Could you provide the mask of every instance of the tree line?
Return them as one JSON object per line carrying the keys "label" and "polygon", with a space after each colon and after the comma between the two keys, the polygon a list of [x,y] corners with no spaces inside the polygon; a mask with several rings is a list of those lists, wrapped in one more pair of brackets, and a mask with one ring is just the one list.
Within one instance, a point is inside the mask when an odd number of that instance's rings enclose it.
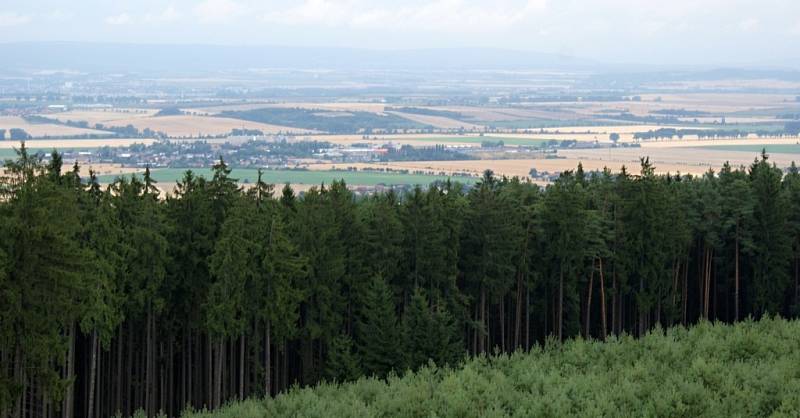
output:
{"label": "tree line", "polygon": [[641,335],[657,326],[688,325],[703,319],[728,322],[769,313],[796,317],[800,303],[800,171],[793,164],[786,175],[763,154],[747,168],[728,166],[703,176],[657,175],[646,158],[637,172],[584,172],[580,165],[544,189],[519,179],[498,178],[488,171],[472,188],[446,181],[400,194],[387,192],[357,199],[342,181],[313,188],[300,197],[287,185],[279,192],[259,179],[247,189],[240,188],[221,159],[209,180],[187,171],[172,193],[162,197],[147,169],[142,177],[123,177],[103,189],[94,174],[82,180],[78,168],[62,173],[62,157],[55,151],[47,163],[22,147],[16,160],[6,162],[0,193],[0,416],[126,416],[141,408],[148,417],[160,411],[172,416],[187,408],[216,408],[231,400],[278,394],[297,384],[351,380],[363,375],[387,376],[429,364],[457,364],[466,356],[531,349],[547,341],[581,337],[601,340],[619,334]]}

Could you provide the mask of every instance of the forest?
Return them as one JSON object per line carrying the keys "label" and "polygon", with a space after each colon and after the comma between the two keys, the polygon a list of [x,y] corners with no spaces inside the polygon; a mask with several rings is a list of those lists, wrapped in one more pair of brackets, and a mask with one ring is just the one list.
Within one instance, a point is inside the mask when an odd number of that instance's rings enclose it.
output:
{"label": "forest", "polygon": [[[794,164],[784,172],[763,153],[748,167],[726,167],[703,176],[657,175],[646,158],[636,170],[586,172],[579,166],[544,189],[520,179],[498,178],[488,171],[470,188],[447,180],[401,194],[390,191],[357,199],[342,181],[316,187],[302,195],[258,181],[243,189],[221,159],[209,179],[187,171],[170,195],[162,195],[149,174],[121,178],[104,188],[93,173],[82,179],[77,168],[62,171],[62,157],[55,151],[47,162],[22,147],[16,159],[6,161],[0,191],[0,415],[15,417],[100,417],[132,414],[177,416],[185,409],[215,409],[235,400],[272,396],[327,381],[353,381],[368,376],[395,381],[405,374],[433,373],[430,363],[442,366],[508,361],[517,351],[534,352],[575,339],[616,341],[642,337],[646,348],[650,330],[699,324],[728,323],[771,316],[796,317],[800,306],[800,172]],[[615,344],[565,343],[564,350],[613,351]],[[771,338],[797,346],[794,322]],[[733,348],[746,352],[760,348],[744,340]],[[720,346],[714,346],[722,360],[727,352]]]}

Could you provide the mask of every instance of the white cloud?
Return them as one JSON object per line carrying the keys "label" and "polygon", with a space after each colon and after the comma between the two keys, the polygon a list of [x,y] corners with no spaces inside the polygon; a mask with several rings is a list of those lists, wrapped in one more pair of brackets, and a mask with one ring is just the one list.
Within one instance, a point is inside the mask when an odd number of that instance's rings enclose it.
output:
{"label": "white cloud", "polygon": [[121,14],[109,16],[105,18],[105,23],[111,25],[124,25],[133,23],[133,18],[129,14],[125,13],[121,13]]}
{"label": "white cloud", "polygon": [[381,28],[412,28],[416,30],[443,31],[479,31],[494,30],[512,26],[545,10],[547,6],[547,0],[503,1],[493,4],[481,3],[465,0],[434,0],[421,4],[408,4],[400,6],[375,6],[364,0],[305,0],[297,6],[268,12],[261,17],[264,21],[275,24],[345,26],[374,29]]}
{"label": "white cloud", "polygon": [[159,13],[155,13],[153,14],[149,13],[144,16],[144,21],[148,23],[160,23],[173,22],[177,20],[181,17],[181,14],[176,10],[174,6],[171,5]]}
{"label": "white cloud", "polygon": [[740,30],[747,32],[751,32],[757,29],[760,23],[759,19],[753,18],[748,18],[739,22],[738,26]]}
{"label": "white cloud", "polygon": [[196,6],[193,11],[199,22],[204,23],[228,23],[243,13],[244,9],[240,4],[233,0],[205,0]]}
{"label": "white cloud", "polygon": [[30,16],[24,15],[19,14],[14,12],[0,12],[0,27],[7,27],[28,24],[31,20]]}

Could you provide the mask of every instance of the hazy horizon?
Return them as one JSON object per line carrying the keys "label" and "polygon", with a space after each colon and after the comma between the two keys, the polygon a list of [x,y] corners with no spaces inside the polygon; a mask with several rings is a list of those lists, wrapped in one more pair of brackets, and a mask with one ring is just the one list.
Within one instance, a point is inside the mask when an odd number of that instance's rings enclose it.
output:
{"label": "hazy horizon", "polygon": [[28,42],[78,42],[136,44],[248,45],[292,47],[347,48],[377,50],[407,50],[437,48],[490,48],[563,55],[606,63],[668,65],[800,67],[800,55],[793,46],[800,37],[800,4],[789,0],[704,0],[700,1],[678,0],[666,4],[628,0],[567,1],[537,0],[503,0],[491,3],[468,0],[409,1],[399,5],[389,1],[335,0],[272,1],[264,3],[248,0],[178,0],[167,3],[153,0],[108,2],[89,0],[69,8],[54,0],[31,2],[11,0],[0,6],[0,38],[5,43]]}

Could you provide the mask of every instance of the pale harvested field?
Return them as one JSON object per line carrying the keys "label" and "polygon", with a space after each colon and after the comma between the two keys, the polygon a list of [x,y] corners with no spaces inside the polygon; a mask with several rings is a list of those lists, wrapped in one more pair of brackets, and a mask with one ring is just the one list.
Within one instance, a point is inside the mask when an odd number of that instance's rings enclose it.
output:
{"label": "pale harvested field", "polygon": [[[63,121],[71,120],[76,121],[87,121],[90,125],[101,124],[111,126],[123,126],[131,125],[140,130],[147,128],[156,131],[163,132],[170,136],[181,137],[195,137],[203,135],[217,135],[229,133],[233,128],[258,129],[266,133],[291,132],[314,132],[314,131],[282,126],[239,120],[238,119],[187,115],[164,116],[154,117],[157,110],[149,109],[132,109],[129,111],[113,110],[72,111],[43,115]],[[262,104],[257,107],[264,107]]]}
{"label": "pale harvested field", "polygon": [[86,129],[67,126],[56,124],[45,123],[41,124],[33,124],[26,121],[23,118],[14,116],[0,116],[0,129],[4,129],[7,131],[13,128],[17,128],[25,130],[28,134],[34,137],[53,136],[73,136],[89,134],[106,134],[109,132],[92,129]]}
{"label": "pale harvested field", "polygon": [[294,108],[309,109],[313,110],[317,109],[333,111],[362,111],[383,114],[386,105],[381,103],[343,102],[331,102],[327,103],[307,102],[285,102],[281,103],[250,103],[223,105],[195,108],[182,109],[189,112],[206,113],[212,115],[227,111],[242,111],[269,108]]}
{"label": "pale harvested field", "polygon": [[151,117],[158,111],[153,109],[107,109],[105,110],[78,110],[40,115],[43,116],[65,122],[69,120],[74,121],[85,121],[91,126],[98,124],[113,126],[126,126],[130,120]]}
{"label": "pale harvested field", "polygon": [[[55,148],[59,149],[84,148],[93,148],[107,146],[112,147],[129,146],[133,144],[142,144],[149,145],[154,143],[155,139],[131,138],[115,138],[111,139],[53,139],[31,140],[25,141],[26,147],[34,149],[46,149]],[[16,141],[4,141],[0,143],[0,149],[5,149],[18,148],[21,144]]]}
{"label": "pale harvested field", "polygon": [[[572,102],[563,102],[543,104],[536,104],[536,106],[558,106],[567,111],[572,111],[587,116],[596,116],[608,111],[626,111],[639,116],[645,116],[656,110],[673,109],[680,109],[701,111],[711,113],[716,115],[784,107],[800,106],[795,100],[794,96],[779,94],[720,93],[689,93],[673,94],[669,93],[661,94],[644,94],[641,101],[593,102],[578,103]],[[660,97],[662,101],[655,101]]]}
{"label": "pale harvested field", "polygon": [[441,116],[423,115],[391,111],[393,112],[385,112],[391,114],[419,123],[433,126],[437,128],[446,129],[457,129],[462,128],[468,130],[478,130],[483,129],[483,126],[446,117]]}
{"label": "pale harvested field", "polygon": [[489,122],[493,122],[508,121],[530,119],[543,119],[566,120],[575,119],[576,115],[573,112],[560,109],[557,111],[538,109],[533,107],[529,108],[506,108],[484,107],[454,106],[445,106],[443,107],[429,107],[432,109],[444,110],[462,113],[466,118]]}
{"label": "pale harvested field", "polygon": [[140,130],[147,128],[155,131],[163,132],[172,137],[197,137],[207,135],[218,135],[230,133],[232,129],[257,129],[267,133],[290,132],[312,132],[307,130],[289,127],[273,125],[228,118],[200,116],[177,115],[173,116],[154,117],[133,119],[126,121]]}
{"label": "pale harvested field", "polygon": [[[79,162],[80,175],[88,177],[91,169],[99,176],[106,175],[118,175],[141,172],[141,169],[137,167],[125,167],[120,164],[97,163],[85,162]],[[62,172],[72,171],[74,162],[65,161],[62,167]]]}
{"label": "pale harvested field", "polygon": [[[655,165],[658,172],[668,171],[674,173],[678,171],[682,173],[701,174],[711,169],[718,170],[727,162],[734,166],[749,166],[758,156],[759,152],[719,150],[685,147],[681,148],[625,148],[574,150],[560,150],[558,154],[572,160],[579,160],[584,161],[584,165],[590,161],[594,163],[607,165],[613,168],[624,164],[634,171],[638,171],[640,157],[649,157],[651,162]],[[770,160],[780,166],[787,166],[800,157],[796,154],[770,153]]]}
{"label": "pale harvested field", "polygon": [[[334,144],[343,145],[352,145],[358,143],[369,143],[378,145],[391,144],[425,146],[430,146],[441,145],[443,141],[431,140],[422,140],[425,138],[434,138],[448,136],[439,134],[407,134],[403,135],[390,135],[370,136],[367,140],[360,135],[305,135],[296,137],[296,140],[307,140],[326,141]],[[466,141],[462,143],[455,140],[452,142],[448,142],[447,145],[457,147],[473,147],[481,145]],[[459,138],[453,134],[452,138]]]}
{"label": "pale harvested field", "polygon": [[684,88],[688,90],[709,89],[735,89],[748,88],[771,89],[800,89],[800,82],[774,79],[727,79],[723,80],[686,81],[669,83],[658,83],[652,87],[665,87],[671,89]]}
{"label": "pale harvested field", "polygon": [[[343,164],[310,164],[309,169],[325,170],[335,168],[356,167],[360,169],[369,168],[391,168],[397,170],[421,171],[432,174],[446,174],[467,173],[477,176],[487,169],[492,169],[497,175],[515,176],[526,178],[533,167],[540,172],[556,173],[575,169],[580,162],[586,171],[609,169],[617,173],[623,165],[632,173],[639,173],[640,157],[649,157],[657,173],[674,173],[701,175],[712,169],[718,171],[726,161],[735,166],[749,166],[756,156],[754,152],[707,150],[687,148],[657,148],[651,149],[617,148],[612,149],[560,150],[558,159],[514,159],[492,160],[442,161],[431,161]],[[788,166],[793,160],[798,159],[798,155],[773,153],[769,159],[780,166]]]}
{"label": "pale harvested field", "polygon": [[796,138],[761,138],[739,139],[726,139],[702,140],[685,138],[682,140],[671,140],[649,141],[641,142],[641,148],[645,149],[662,148],[676,148],[699,147],[716,146],[739,145],[757,144],[778,145],[794,145],[800,143],[800,139]]}
{"label": "pale harvested field", "polygon": [[[616,133],[620,134],[620,142],[632,142],[635,132],[644,132],[666,128],[666,126],[654,125],[621,125],[619,126],[571,126],[547,128],[540,130],[534,130],[538,133],[528,134],[517,134],[513,133],[493,134],[486,134],[486,136],[511,137],[518,138],[541,139],[548,140],[552,139],[561,140],[573,140],[589,142],[611,143],[609,137],[611,133]],[[688,127],[674,126],[668,126],[672,128],[680,129]],[[693,136],[687,136],[684,138],[689,138]]]}
{"label": "pale harvested field", "polygon": [[197,137],[207,135],[218,135],[230,133],[231,129],[257,129],[267,133],[290,132],[315,132],[310,130],[219,117],[185,115],[165,116],[154,117],[155,110],[148,113],[129,113],[109,111],[69,111],[45,116],[56,118],[63,121],[69,120],[78,121],[83,120],[92,125],[99,123],[109,126],[123,126],[131,125],[140,130],[147,128],[159,132],[163,132],[171,137]]}
{"label": "pale harvested field", "polygon": [[[319,164],[309,165],[308,168],[314,170],[325,170],[336,168],[356,167],[360,169],[369,168],[373,169],[390,168],[397,170],[422,171],[427,173],[439,175],[451,175],[461,173],[467,173],[478,177],[487,169],[493,170],[496,174],[509,176],[528,177],[531,168],[548,165],[551,160],[543,159],[532,159],[510,160],[474,160],[452,161],[424,161],[402,162],[374,163],[330,164]],[[575,168],[577,161],[570,167]]]}
{"label": "pale harvested field", "polygon": [[752,108],[758,108],[778,106],[783,106],[789,104],[794,103],[795,96],[783,94],[736,93],[684,93],[674,94],[670,93],[660,94],[655,93],[641,95],[643,102],[654,101],[658,97],[662,98],[660,104],[678,104],[686,106],[692,105],[711,106],[744,106]]}

